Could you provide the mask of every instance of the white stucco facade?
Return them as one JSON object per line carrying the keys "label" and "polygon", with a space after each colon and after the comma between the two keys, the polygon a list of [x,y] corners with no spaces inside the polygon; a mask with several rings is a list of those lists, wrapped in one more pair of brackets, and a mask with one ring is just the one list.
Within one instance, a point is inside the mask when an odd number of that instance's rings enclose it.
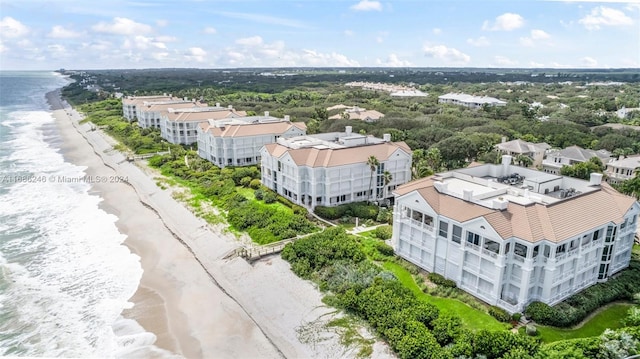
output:
{"label": "white stucco facade", "polygon": [[[370,143],[348,146],[321,140],[315,141],[313,137],[307,136],[303,138],[294,138],[288,141],[281,139],[275,144],[264,146],[260,152],[261,156],[262,184],[295,203],[310,209],[319,206],[336,206],[341,204],[371,200],[376,201],[386,201],[392,198],[392,192],[396,187],[409,181],[412,153],[406,144],[380,140],[369,137]],[[367,160],[372,155],[379,161],[373,172]],[[364,142],[368,136],[355,135]],[[385,171],[391,176],[389,181],[385,181]],[[346,133],[342,135],[350,138],[355,136]],[[333,134],[322,134],[327,138]],[[334,134],[336,139],[342,134]]]}
{"label": "white stucco facade", "polygon": [[[640,207],[636,201],[618,193],[596,176],[590,182],[558,177],[554,183],[578,188],[580,193],[564,198],[551,192],[538,192],[477,177],[483,170],[477,169],[469,172],[448,173],[416,183],[410,183],[398,189],[394,209],[393,244],[397,254],[427,271],[438,273],[456,282],[459,287],[489,304],[498,306],[511,313],[523,311],[530,302],[539,301],[553,305],[589,286],[602,281],[629,265]],[[500,165],[484,165],[484,175],[493,172],[501,175]],[[511,171],[534,177],[533,170],[512,166]]]}

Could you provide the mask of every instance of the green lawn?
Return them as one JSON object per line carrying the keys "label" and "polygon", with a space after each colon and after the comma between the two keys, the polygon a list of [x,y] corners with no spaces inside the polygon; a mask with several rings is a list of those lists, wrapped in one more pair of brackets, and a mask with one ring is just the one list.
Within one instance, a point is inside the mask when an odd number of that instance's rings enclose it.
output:
{"label": "green lawn", "polygon": [[616,329],[622,327],[621,320],[625,318],[628,310],[633,304],[619,303],[608,306],[601,312],[596,315],[578,329],[565,329],[538,325],[539,336],[544,342],[548,343],[563,340],[598,336],[603,333],[605,329]]}
{"label": "green lawn", "polygon": [[474,330],[486,329],[491,330],[505,330],[511,326],[500,322],[488,314],[473,308],[462,302],[456,299],[447,298],[432,296],[425,293],[421,290],[414,280],[411,274],[404,267],[392,262],[384,262],[384,268],[394,273],[399,280],[408,288],[415,293],[419,299],[432,304],[439,308],[441,312],[451,313],[459,316],[467,328]]}

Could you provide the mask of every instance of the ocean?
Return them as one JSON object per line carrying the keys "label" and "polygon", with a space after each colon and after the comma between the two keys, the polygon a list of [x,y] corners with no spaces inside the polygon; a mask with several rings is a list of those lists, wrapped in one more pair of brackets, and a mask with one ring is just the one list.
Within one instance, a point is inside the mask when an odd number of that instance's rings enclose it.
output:
{"label": "ocean", "polygon": [[90,185],[86,183],[64,183],[47,181],[52,176],[79,177],[85,175],[85,168],[67,162],[60,151],[61,139],[44,94],[68,83],[66,78],[54,72],[0,72],[0,356],[63,357],[142,357],[151,350],[155,337],[152,333],[146,332],[135,321],[121,317],[122,310],[132,305],[128,300],[137,289],[142,273],[140,258],[122,244],[126,238],[114,225],[117,218],[99,208],[100,197],[90,192]]}

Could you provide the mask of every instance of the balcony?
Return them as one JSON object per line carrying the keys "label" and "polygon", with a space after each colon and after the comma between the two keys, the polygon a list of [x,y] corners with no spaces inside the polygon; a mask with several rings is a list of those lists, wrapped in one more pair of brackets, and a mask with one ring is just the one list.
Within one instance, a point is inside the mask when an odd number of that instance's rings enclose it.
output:
{"label": "balcony", "polygon": [[473,249],[476,251],[480,251],[480,247],[479,246],[469,242],[465,241],[465,247]]}
{"label": "balcony", "polygon": [[498,299],[496,305],[506,310],[511,313],[515,313],[520,311],[520,308],[516,305],[509,303],[501,299]]}
{"label": "balcony", "polygon": [[491,257],[495,259],[496,257],[497,259],[497,253],[494,252],[486,249],[482,249],[482,253]]}

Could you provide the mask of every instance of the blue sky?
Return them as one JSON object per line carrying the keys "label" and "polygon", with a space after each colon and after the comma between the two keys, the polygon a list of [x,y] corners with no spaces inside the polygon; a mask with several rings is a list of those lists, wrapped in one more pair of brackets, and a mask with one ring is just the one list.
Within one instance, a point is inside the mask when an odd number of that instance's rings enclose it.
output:
{"label": "blue sky", "polygon": [[640,0],[624,1],[520,1],[401,0],[387,1],[365,0],[331,0],[211,1],[205,0],[167,1],[162,0],[112,1],[59,0],[47,1],[23,0],[0,0],[0,70],[142,68],[181,67],[215,68],[305,66],[406,66],[429,67],[526,67],[579,68],[640,67]]}

